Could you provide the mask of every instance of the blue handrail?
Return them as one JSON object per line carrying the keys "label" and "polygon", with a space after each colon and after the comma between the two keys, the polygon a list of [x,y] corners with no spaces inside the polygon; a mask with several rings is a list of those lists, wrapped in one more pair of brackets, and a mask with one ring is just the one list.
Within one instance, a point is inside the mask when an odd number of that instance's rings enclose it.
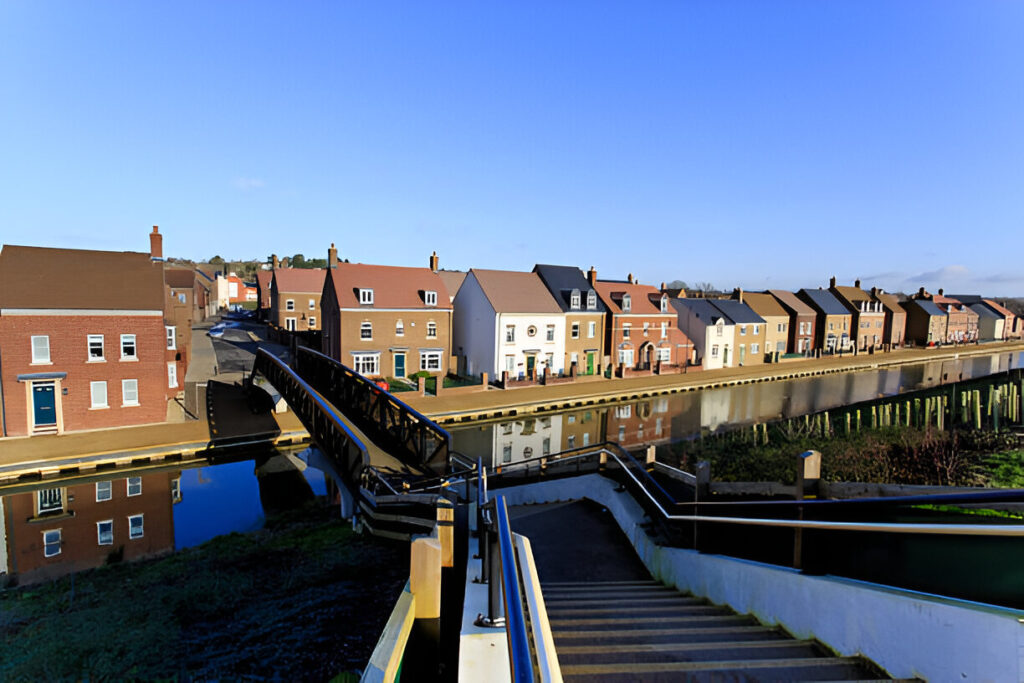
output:
{"label": "blue handrail", "polygon": [[501,569],[508,644],[512,679],[514,683],[529,682],[535,681],[522,597],[520,589],[518,569],[508,516],[505,497],[500,495],[495,498],[496,521],[501,560]]}

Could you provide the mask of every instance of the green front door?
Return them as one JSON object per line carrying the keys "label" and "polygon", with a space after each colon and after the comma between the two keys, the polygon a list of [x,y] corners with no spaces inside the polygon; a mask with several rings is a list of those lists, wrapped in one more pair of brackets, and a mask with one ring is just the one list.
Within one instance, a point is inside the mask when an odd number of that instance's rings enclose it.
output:
{"label": "green front door", "polygon": [[406,376],[406,371],[405,366],[406,356],[403,352],[395,355],[394,362],[395,377],[402,378]]}
{"label": "green front door", "polygon": [[594,365],[594,353],[589,351],[586,355],[586,375],[593,375],[595,370]]}
{"label": "green front door", "polygon": [[527,377],[532,377],[535,368],[536,358],[534,355],[526,355],[526,371]]}

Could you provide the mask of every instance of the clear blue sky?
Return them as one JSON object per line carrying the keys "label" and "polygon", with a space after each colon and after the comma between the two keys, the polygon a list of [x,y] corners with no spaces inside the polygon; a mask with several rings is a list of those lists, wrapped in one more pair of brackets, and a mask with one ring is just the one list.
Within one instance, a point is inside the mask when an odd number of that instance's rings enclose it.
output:
{"label": "clear blue sky", "polygon": [[823,286],[830,275],[906,291],[920,286],[1024,296],[1024,2],[855,1],[435,3],[429,2],[70,2],[0,1],[0,243],[145,251],[149,226],[160,224],[168,256],[262,258],[271,253],[323,256],[332,240],[351,261],[423,266],[435,248],[444,267],[530,269],[536,261],[598,267],[599,275],[618,279],[633,271],[646,284],[675,279],[749,288]]}

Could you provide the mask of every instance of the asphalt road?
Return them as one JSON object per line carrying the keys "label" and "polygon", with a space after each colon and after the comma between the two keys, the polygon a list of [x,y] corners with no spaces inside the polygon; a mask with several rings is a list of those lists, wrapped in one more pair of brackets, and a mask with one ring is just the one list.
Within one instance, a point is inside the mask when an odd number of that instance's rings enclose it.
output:
{"label": "asphalt road", "polygon": [[[290,354],[287,347],[267,341],[266,336],[267,330],[266,326],[260,323],[245,321],[229,321],[239,326],[226,328],[222,337],[211,339],[217,358],[219,373],[242,372],[251,372],[257,348],[264,348],[274,355],[286,360]],[[248,336],[251,330],[261,341],[255,342]]]}

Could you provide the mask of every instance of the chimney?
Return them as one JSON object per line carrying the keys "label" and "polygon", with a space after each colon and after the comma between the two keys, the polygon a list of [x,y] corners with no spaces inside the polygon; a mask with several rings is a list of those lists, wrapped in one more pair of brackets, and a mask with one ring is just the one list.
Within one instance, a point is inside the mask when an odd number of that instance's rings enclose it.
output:
{"label": "chimney", "polygon": [[159,234],[158,227],[154,225],[152,232],[150,235],[150,255],[152,261],[163,261],[162,246],[162,235]]}
{"label": "chimney", "polygon": [[744,292],[742,288],[736,288],[734,291],[734,298],[740,303],[744,303]]}
{"label": "chimney", "polygon": [[332,244],[328,250],[328,268],[337,268],[338,263],[337,250],[334,243],[330,243]]}
{"label": "chimney", "polygon": [[943,296],[944,294],[944,290],[943,288],[939,288],[938,290],[938,294],[939,296]]}
{"label": "chimney", "polygon": [[429,266],[432,272],[437,273],[439,268],[439,258],[436,253],[436,251],[433,251],[429,259]]}
{"label": "chimney", "polygon": [[280,265],[279,260],[276,254],[272,254],[271,257],[272,268],[274,269],[278,269]]}
{"label": "chimney", "polygon": [[856,279],[854,282],[854,286],[859,289],[861,286],[861,281],[860,279]]}
{"label": "chimney", "polygon": [[830,288],[834,288],[836,285],[836,278],[837,277],[833,276],[830,279]]}
{"label": "chimney", "polygon": [[919,292],[918,293],[921,298],[924,298],[926,293],[925,289],[923,286],[919,288]]}
{"label": "chimney", "polygon": [[878,291],[877,287],[872,287],[871,292],[872,297],[876,297],[879,293],[879,289]]}
{"label": "chimney", "polygon": [[629,273],[628,276],[628,282],[631,284],[635,283],[634,282],[634,278],[632,273]]}
{"label": "chimney", "polygon": [[592,266],[588,272],[588,281],[591,287],[595,286],[597,279],[597,275],[595,267]]}
{"label": "chimney", "polygon": [[663,280],[662,284],[661,282],[660,291],[664,292],[666,289],[666,284]]}

